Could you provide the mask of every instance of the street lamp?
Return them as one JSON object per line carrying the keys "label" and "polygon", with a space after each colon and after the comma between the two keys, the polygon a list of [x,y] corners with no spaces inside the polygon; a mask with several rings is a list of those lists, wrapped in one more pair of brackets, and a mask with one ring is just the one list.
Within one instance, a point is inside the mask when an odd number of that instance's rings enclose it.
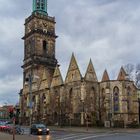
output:
{"label": "street lamp", "polygon": [[31,127],[32,121],[32,87],[33,75],[33,71],[31,67],[31,71],[27,78],[26,77],[25,82],[28,82],[29,88],[29,107],[30,111],[29,120],[29,124]]}
{"label": "street lamp", "polygon": [[30,73],[26,79],[26,83],[27,81],[29,85],[29,105],[30,113],[29,117],[30,121],[29,119],[29,124],[31,127],[32,121],[32,88],[33,78],[38,79],[40,78],[36,75],[33,76],[33,71],[31,67],[31,72]]}
{"label": "street lamp", "polygon": [[29,86],[29,105],[30,113],[29,117],[30,121],[29,119],[29,124],[31,127],[32,119],[32,79],[33,81],[32,73],[32,69],[31,72],[28,76],[28,78],[26,78],[26,82],[28,82]]}

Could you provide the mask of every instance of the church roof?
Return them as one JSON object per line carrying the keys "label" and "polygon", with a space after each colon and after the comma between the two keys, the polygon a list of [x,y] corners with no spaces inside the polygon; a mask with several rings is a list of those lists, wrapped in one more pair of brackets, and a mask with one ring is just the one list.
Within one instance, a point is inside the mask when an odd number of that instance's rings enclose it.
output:
{"label": "church roof", "polygon": [[78,66],[74,55],[73,53],[71,59],[69,66],[66,77],[65,82],[66,83],[77,81],[81,80],[82,77]]}
{"label": "church roof", "polygon": [[52,81],[51,86],[52,87],[59,86],[63,84],[63,81],[61,73],[59,68],[58,65],[57,65],[55,69],[55,70]]}
{"label": "church roof", "polygon": [[123,67],[121,67],[120,72],[119,72],[117,80],[126,80],[126,77],[127,75]]}
{"label": "church roof", "polygon": [[110,80],[107,70],[105,70],[102,77],[102,82],[107,81],[109,81]]}
{"label": "church roof", "polygon": [[87,68],[85,75],[85,77],[84,77],[86,81],[98,82],[97,78],[94,67],[93,66],[93,65],[91,58]]}

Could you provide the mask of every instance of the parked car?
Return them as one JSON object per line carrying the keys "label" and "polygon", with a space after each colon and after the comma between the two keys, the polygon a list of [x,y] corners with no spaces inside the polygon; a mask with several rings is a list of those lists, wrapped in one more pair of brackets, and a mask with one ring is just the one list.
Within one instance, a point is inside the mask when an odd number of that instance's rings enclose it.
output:
{"label": "parked car", "polygon": [[42,135],[44,134],[49,135],[50,132],[48,128],[43,124],[32,124],[31,128],[30,129],[30,133],[32,134],[34,134],[39,135],[37,134]]}

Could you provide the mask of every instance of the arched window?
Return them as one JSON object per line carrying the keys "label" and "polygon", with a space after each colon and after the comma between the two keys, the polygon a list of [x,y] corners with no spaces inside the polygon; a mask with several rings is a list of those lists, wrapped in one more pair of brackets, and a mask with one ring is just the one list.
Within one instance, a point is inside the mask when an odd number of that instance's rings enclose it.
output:
{"label": "arched window", "polygon": [[131,101],[131,88],[129,87],[127,87],[127,110],[130,111]]}
{"label": "arched window", "polygon": [[45,103],[46,99],[46,97],[44,93],[42,96],[42,101],[40,102]]}
{"label": "arched window", "polygon": [[32,99],[32,104],[34,107],[35,103],[35,96],[33,96]]}
{"label": "arched window", "polygon": [[114,112],[118,112],[119,110],[119,88],[118,87],[114,87],[113,91],[113,95],[114,107]]}
{"label": "arched window", "polygon": [[72,97],[72,87],[69,92],[69,98],[71,101]]}
{"label": "arched window", "polygon": [[45,5],[43,4],[45,4],[44,0],[41,0],[41,9],[44,10],[45,10]]}
{"label": "arched window", "polygon": [[40,9],[40,0],[36,0],[36,9]]}
{"label": "arched window", "polygon": [[102,100],[103,103],[105,99],[105,90],[106,89],[102,88],[101,96]]}
{"label": "arched window", "polygon": [[73,89],[71,88],[69,92],[69,97],[68,101],[69,99],[68,105],[69,103],[69,113],[72,113],[73,107],[72,108],[73,104],[72,106],[73,101],[73,97],[72,92],[73,94]]}
{"label": "arched window", "polygon": [[95,98],[95,91],[94,87],[92,87],[90,93],[90,98],[93,99]]}
{"label": "arched window", "polygon": [[131,88],[129,87],[127,87],[127,96],[130,96],[131,94]]}
{"label": "arched window", "polygon": [[43,44],[43,54],[46,55],[47,53],[47,43],[44,39]]}

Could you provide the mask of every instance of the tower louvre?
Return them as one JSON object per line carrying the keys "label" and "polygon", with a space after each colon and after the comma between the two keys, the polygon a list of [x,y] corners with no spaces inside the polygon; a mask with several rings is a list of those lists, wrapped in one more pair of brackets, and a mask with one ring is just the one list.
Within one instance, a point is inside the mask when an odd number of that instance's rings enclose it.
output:
{"label": "tower louvre", "polygon": [[47,14],[47,0],[33,0],[33,12],[38,12],[43,14]]}

